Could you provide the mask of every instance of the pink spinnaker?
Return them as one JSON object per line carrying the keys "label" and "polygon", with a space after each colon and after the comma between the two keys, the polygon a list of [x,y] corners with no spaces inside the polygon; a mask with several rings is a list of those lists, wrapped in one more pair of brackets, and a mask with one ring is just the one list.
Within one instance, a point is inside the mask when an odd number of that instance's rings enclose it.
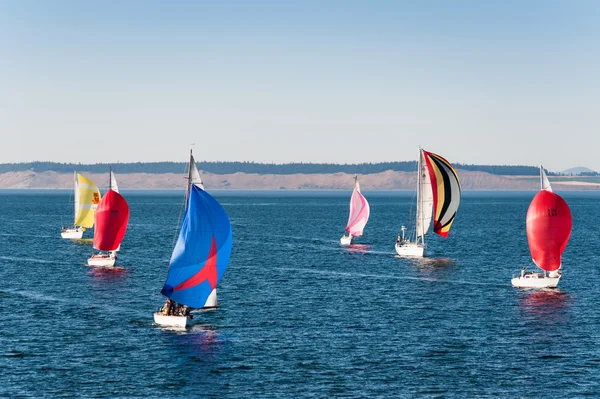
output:
{"label": "pink spinnaker", "polygon": [[348,222],[345,231],[354,237],[363,235],[363,230],[368,221],[370,213],[370,208],[368,203],[364,196],[361,194],[358,182],[356,182],[355,187],[350,200],[350,212]]}

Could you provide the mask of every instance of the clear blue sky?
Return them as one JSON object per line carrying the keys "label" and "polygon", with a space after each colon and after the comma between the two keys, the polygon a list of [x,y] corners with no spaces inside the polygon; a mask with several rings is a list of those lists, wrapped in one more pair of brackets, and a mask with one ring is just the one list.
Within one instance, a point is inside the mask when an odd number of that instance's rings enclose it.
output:
{"label": "clear blue sky", "polygon": [[415,159],[419,145],[454,162],[486,164],[539,164],[556,171],[581,164],[600,171],[600,1],[264,1],[0,1],[0,162],[43,160],[70,162],[184,161],[191,142],[198,159],[273,162],[371,162]]}

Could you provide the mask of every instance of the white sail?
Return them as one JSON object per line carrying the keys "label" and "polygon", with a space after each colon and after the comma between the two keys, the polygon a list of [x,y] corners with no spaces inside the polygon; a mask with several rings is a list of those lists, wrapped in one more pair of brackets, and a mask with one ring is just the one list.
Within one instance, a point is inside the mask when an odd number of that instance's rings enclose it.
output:
{"label": "white sail", "polygon": [[418,177],[417,200],[417,205],[416,236],[419,237],[419,236],[423,237],[427,232],[431,223],[433,207],[433,195],[430,178],[425,159],[421,148],[419,155],[418,167],[419,173]]}
{"label": "white sail", "polygon": [[111,189],[116,192],[120,192],[119,191],[117,183],[116,178],[111,169],[110,171],[110,183],[109,189]]}
{"label": "white sail", "polygon": [[189,180],[190,184],[194,184],[200,188],[204,190],[204,188],[202,180],[199,172],[196,166],[195,161],[193,155],[190,155],[189,176]]}
{"label": "white sail", "polygon": [[543,166],[540,165],[540,174],[541,186],[541,190],[545,190],[551,192],[553,192],[552,188],[544,170]]}

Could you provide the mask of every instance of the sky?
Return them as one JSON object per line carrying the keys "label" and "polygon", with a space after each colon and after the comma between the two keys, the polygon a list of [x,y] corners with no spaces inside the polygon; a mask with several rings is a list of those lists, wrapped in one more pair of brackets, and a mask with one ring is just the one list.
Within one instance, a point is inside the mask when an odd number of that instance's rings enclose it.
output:
{"label": "sky", "polygon": [[594,0],[466,1],[310,1],[186,1],[62,1],[0,0],[0,163],[39,161],[94,163],[168,161],[185,161],[191,144],[197,159],[210,161],[303,162],[353,163],[415,160],[420,146],[453,162],[472,164],[541,164],[552,172],[583,165],[600,172],[600,2]]}

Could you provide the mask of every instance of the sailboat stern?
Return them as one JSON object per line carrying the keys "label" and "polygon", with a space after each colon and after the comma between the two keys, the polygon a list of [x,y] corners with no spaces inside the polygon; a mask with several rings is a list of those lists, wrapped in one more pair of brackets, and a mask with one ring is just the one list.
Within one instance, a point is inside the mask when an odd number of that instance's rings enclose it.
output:
{"label": "sailboat stern", "polygon": [[168,327],[185,328],[187,327],[187,323],[189,318],[186,316],[165,315],[160,312],[154,312],[154,322],[159,325]]}
{"label": "sailboat stern", "polygon": [[115,252],[112,251],[107,254],[98,254],[92,255],[92,257],[88,259],[88,265],[96,267],[109,267],[114,266],[117,258]]}
{"label": "sailboat stern", "polygon": [[555,288],[558,284],[561,278],[561,273],[556,273],[548,275],[544,273],[533,272],[514,277],[511,279],[511,283],[514,287],[519,288],[530,288],[534,289],[549,288]]}
{"label": "sailboat stern", "polygon": [[395,248],[398,255],[404,257],[425,257],[425,249],[426,249],[424,245],[413,242],[404,242],[402,243],[396,243]]}
{"label": "sailboat stern", "polygon": [[81,227],[76,227],[78,228],[68,228],[64,229],[61,233],[61,237],[64,239],[81,239],[85,230],[85,229]]}
{"label": "sailboat stern", "polygon": [[340,238],[340,241],[341,245],[351,245],[352,243],[352,235],[349,234],[348,236],[344,235]]}

